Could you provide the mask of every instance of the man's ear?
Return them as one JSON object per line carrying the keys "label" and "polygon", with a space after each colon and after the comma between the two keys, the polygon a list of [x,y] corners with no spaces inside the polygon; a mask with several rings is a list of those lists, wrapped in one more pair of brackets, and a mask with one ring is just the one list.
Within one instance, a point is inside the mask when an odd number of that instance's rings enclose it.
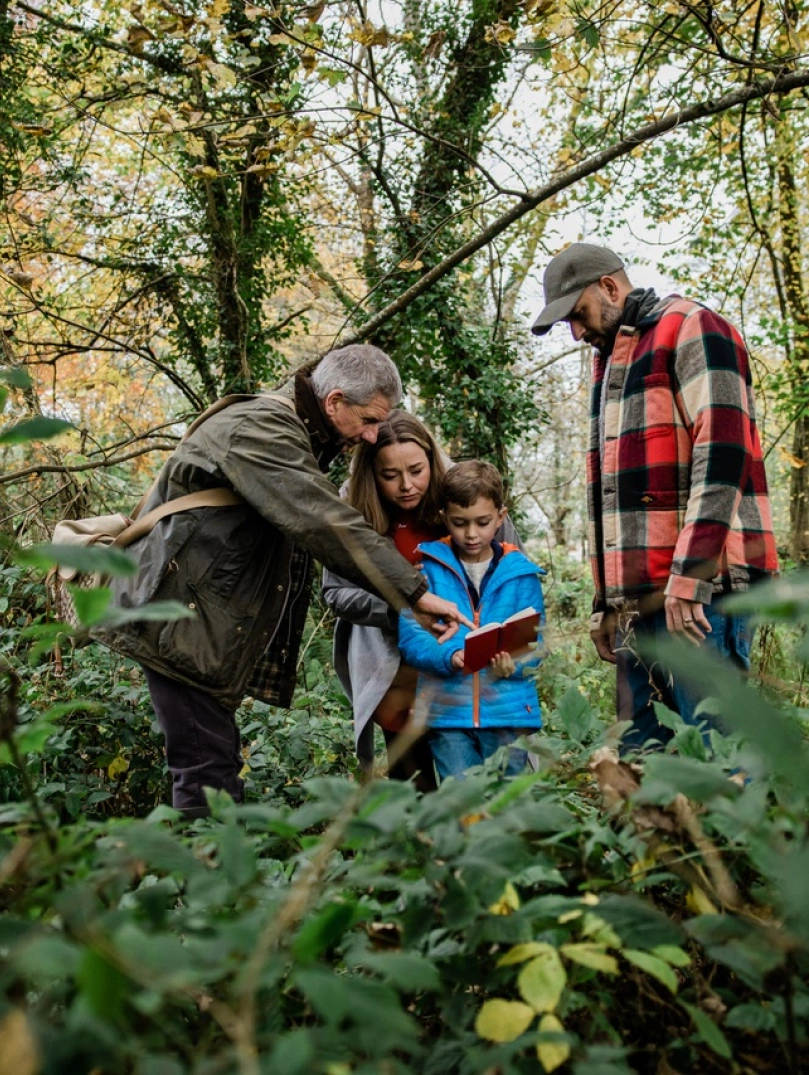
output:
{"label": "man's ear", "polygon": [[621,290],[617,280],[613,276],[605,275],[599,281],[602,289],[610,301],[617,304],[620,299],[621,294]]}
{"label": "man's ear", "polygon": [[344,393],[341,389],[337,388],[332,390],[326,395],[322,401],[323,408],[329,420],[333,418],[337,407],[344,399]]}

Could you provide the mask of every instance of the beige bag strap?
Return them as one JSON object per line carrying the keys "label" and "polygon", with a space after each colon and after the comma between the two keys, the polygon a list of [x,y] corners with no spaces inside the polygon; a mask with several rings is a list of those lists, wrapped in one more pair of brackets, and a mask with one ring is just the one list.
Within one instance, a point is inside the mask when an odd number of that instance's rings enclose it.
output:
{"label": "beige bag strap", "polygon": [[[157,477],[136,507],[131,517],[132,522],[112,543],[115,547],[124,548],[151,531],[160,520],[167,516],[201,507],[219,507],[232,506],[244,502],[242,497],[232,489],[225,487],[218,487],[189,494],[159,505],[144,516],[140,517],[142,508],[157,483]],[[294,401],[286,396],[275,393],[266,393],[261,396],[246,394],[233,394],[223,397],[208,408],[190,425],[181,439],[181,444],[205,421],[223,409],[233,404],[259,398],[270,398],[280,401],[293,410],[295,406]]]}

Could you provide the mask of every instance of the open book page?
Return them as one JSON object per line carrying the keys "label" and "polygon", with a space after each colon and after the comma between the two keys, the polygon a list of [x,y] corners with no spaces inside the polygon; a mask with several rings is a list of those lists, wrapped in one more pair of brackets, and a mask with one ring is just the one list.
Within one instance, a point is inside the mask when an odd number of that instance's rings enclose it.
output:
{"label": "open book page", "polygon": [[468,633],[465,640],[464,657],[464,673],[473,673],[485,668],[498,653],[504,651],[512,653],[527,649],[535,642],[539,627],[539,615],[534,608],[527,608],[516,613],[502,623],[486,624]]}

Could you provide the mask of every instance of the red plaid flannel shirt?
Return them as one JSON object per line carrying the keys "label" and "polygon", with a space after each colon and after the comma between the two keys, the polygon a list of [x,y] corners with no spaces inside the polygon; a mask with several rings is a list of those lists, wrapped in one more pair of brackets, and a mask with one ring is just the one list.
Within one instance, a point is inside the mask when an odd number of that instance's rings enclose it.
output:
{"label": "red plaid flannel shirt", "polygon": [[[739,589],[778,570],[765,473],[756,422],[748,352],[735,326],[700,304],[674,297],[663,301],[638,328],[620,328],[609,366],[608,383],[604,383],[606,360],[596,353],[593,372],[590,441],[587,459],[589,538],[598,612],[658,592],[708,604],[715,593]],[[603,411],[603,459],[600,428],[602,387],[606,394]]]}

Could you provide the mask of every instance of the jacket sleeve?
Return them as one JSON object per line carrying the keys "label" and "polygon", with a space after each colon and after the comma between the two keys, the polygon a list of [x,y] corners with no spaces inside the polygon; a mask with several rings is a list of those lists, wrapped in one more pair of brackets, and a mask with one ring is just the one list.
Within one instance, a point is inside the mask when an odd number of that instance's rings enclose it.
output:
{"label": "jacket sleeve", "polygon": [[397,610],[416,603],[427,587],[420,574],[393,548],[389,541],[376,533],[359,512],[341,500],[332,483],[319,470],[304,426],[297,414],[279,401],[268,400],[245,405],[241,414],[229,422],[210,420],[199,432],[208,431],[207,445],[211,447],[216,432],[220,435],[213,449],[218,466],[235,490],[290,541],[306,549],[320,564],[355,584],[370,591]]}
{"label": "jacket sleeve", "polygon": [[464,647],[463,638],[467,630],[462,628],[447,642],[441,643],[427,630],[421,627],[410,610],[406,610],[399,616],[399,646],[403,662],[421,671],[444,677],[461,674],[451,664],[453,654]]}
{"label": "jacket sleeve", "polygon": [[325,602],[334,615],[352,624],[389,629],[392,625],[389,617],[390,607],[380,598],[324,568],[322,582],[322,594]]}
{"label": "jacket sleeve", "polygon": [[709,604],[712,598],[712,580],[719,571],[721,557],[747,481],[753,457],[752,427],[749,392],[749,360],[741,337],[725,319],[701,306],[684,318],[675,346],[674,373],[678,388],[677,400],[692,446],[689,494],[684,525],[677,538],[666,595]]}

